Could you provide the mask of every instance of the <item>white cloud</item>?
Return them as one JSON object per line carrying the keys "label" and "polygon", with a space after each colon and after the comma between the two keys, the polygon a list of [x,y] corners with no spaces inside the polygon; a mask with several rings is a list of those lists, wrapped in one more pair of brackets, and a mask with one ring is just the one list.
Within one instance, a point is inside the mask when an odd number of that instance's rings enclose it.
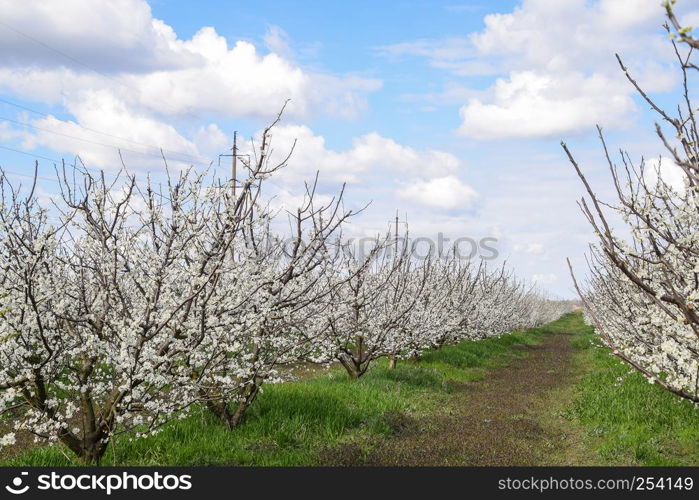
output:
{"label": "white cloud", "polygon": [[214,159],[218,154],[231,148],[231,137],[223,132],[216,123],[211,123],[205,126],[201,125],[194,135],[192,140],[196,145],[198,150]]}
{"label": "white cloud", "polygon": [[686,175],[680,166],[670,159],[666,157],[659,157],[646,160],[644,166],[644,176],[646,181],[651,186],[656,186],[660,178],[678,193],[683,193],[686,189]]}
{"label": "white cloud", "polygon": [[327,147],[323,136],[317,135],[308,127],[303,125],[280,125],[273,130],[272,139],[273,152],[271,161],[279,161],[285,156],[296,140],[294,152],[287,168],[280,171],[277,177],[286,182],[295,182],[311,179],[318,170],[322,179],[350,183],[370,183],[369,179],[398,173],[404,176],[420,176],[431,177],[456,172],[462,164],[453,154],[437,150],[418,150],[398,143],[375,132],[365,134],[354,139],[351,148],[343,151],[337,151]]}
{"label": "white cloud", "polygon": [[273,25],[268,27],[263,40],[267,49],[271,52],[275,53],[289,59],[293,59],[293,51],[291,48],[291,41],[289,36],[283,29],[275,25]]}
{"label": "white cloud", "polygon": [[88,90],[107,89],[130,106],[164,115],[189,117],[207,112],[221,117],[254,116],[268,118],[278,111],[285,100],[293,100],[287,110],[290,116],[304,117],[319,112],[345,117],[354,117],[366,107],[364,95],[380,87],[379,80],[351,75],[347,77],[308,71],[295,64],[289,57],[289,48],[280,29],[272,27],[266,37],[268,48],[281,51],[262,55],[252,43],[236,40],[230,48],[227,40],[210,27],[203,27],[189,40],[180,39],[171,27],[153,17],[147,3],[142,0],[72,0],[68,2],[43,2],[38,0],[18,2],[0,0],[3,22],[27,36],[3,27],[0,31],[0,86],[19,96],[54,103]]}
{"label": "white cloud", "polygon": [[[173,164],[206,163],[206,159],[193,141],[184,137],[171,125],[143,113],[139,113],[128,107],[108,90],[84,92],[67,106],[75,120],[61,120],[52,115],[26,122],[33,128],[25,129],[22,136],[22,147],[29,150],[41,147],[46,147],[69,156],[79,155],[86,165],[99,168],[120,168],[118,149],[122,150],[127,167],[163,169],[160,148]],[[216,133],[216,127],[209,126],[210,135],[204,142],[205,147],[221,136]],[[197,137],[202,138],[200,130]]]}
{"label": "white cloud", "polygon": [[578,73],[559,75],[526,71],[512,73],[508,79],[498,79],[494,86],[494,96],[491,102],[486,103],[479,99],[472,99],[460,109],[462,123],[458,132],[477,139],[490,139],[510,137],[544,137],[575,132],[600,123],[610,126],[622,127],[629,120],[629,113],[635,109],[633,101],[619,84],[600,74],[586,77]]}
{"label": "white cloud", "polygon": [[462,134],[479,139],[518,137],[544,137],[567,134],[587,129],[598,123],[610,127],[624,127],[635,107],[631,98],[633,89],[625,80],[614,57],[615,52],[620,53],[647,90],[668,90],[675,75],[666,64],[672,55],[657,29],[664,16],[659,3],[642,0],[602,0],[592,3],[582,0],[562,2],[548,2],[540,0],[527,0],[509,14],[492,14],[485,17],[485,31],[471,35],[470,39],[482,57],[497,57],[510,74],[505,78],[498,79],[493,88],[492,101],[470,100],[460,111],[463,122],[459,130]]}
{"label": "white cloud", "polygon": [[[645,0],[567,0],[563,3],[544,0],[524,0],[512,12],[485,15],[483,30],[466,36],[431,40],[423,39],[381,47],[377,53],[390,58],[417,56],[426,58],[430,65],[461,77],[499,75],[486,96],[468,96],[474,91],[464,79],[456,86],[462,89],[451,94],[467,96],[460,109],[462,124],[457,130],[463,135],[477,139],[552,137],[588,130],[598,123],[611,128],[622,127],[633,118],[635,106],[631,97],[635,92],[623,75],[614,56],[618,52],[637,79],[648,92],[668,91],[679,80],[674,55],[661,28],[664,18],[660,2]],[[699,10],[690,11],[691,5],[680,2],[678,6],[683,21],[699,17]]]}
{"label": "white cloud", "polygon": [[269,54],[262,54],[255,45],[246,41],[229,41],[210,27],[202,27],[189,39],[180,39],[172,28],[152,15],[149,5],[143,0],[71,0],[59,3],[30,0],[19,2],[0,0],[4,26],[0,26],[0,92],[31,101],[62,107],[69,118],[50,115],[40,119],[16,118],[33,129],[4,123],[0,131],[4,140],[19,139],[24,149],[47,147],[67,156],[78,155],[91,167],[112,168],[120,165],[119,148],[129,167],[162,169],[161,147],[173,165],[182,166],[192,162],[205,164],[230,147],[230,140],[215,121],[248,116],[268,120],[278,112],[285,101],[291,99],[284,117],[302,119],[318,114],[354,118],[366,108],[365,95],[381,86],[378,80],[352,75],[345,76],[306,70],[292,60],[289,38],[280,27],[271,26],[264,38]]}
{"label": "white cloud", "polygon": [[659,2],[644,0],[568,0],[564,2],[552,2],[544,0],[525,0],[513,12],[504,14],[489,14],[484,19],[485,28],[482,32],[471,34],[470,39],[481,56],[499,56],[504,58],[503,63],[515,69],[521,69],[535,67],[552,71],[577,70],[605,67],[611,69],[617,68],[613,53],[645,54],[649,56],[660,56],[667,49],[665,41],[656,35],[663,21],[663,10]]}
{"label": "white cloud", "polygon": [[542,255],[545,249],[544,245],[541,243],[532,242],[534,243],[529,243],[523,244],[519,243],[515,244],[513,248],[515,252],[519,252],[527,254],[536,255]]}
{"label": "white cloud", "polygon": [[397,193],[398,197],[424,205],[448,210],[455,209],[470,209],[477,197],[477,194],[475,190],[455,177],[456,176],[449,176],[433,178],[428,180],[418,179],[412,181],[400,187]]}
{"label": "white cloud", "polygon": [[547,285],[554,283],[558,280],[558,276],[554,273],[536,273],[532,275],[531,280],[533,283]]}
{"label": "white cloud", "polygon": [[[274,195],[269,199],[271,209],[282,212],[289,211],[295,213],[296,208],[303,206],[308,203],[308,196],[304,194],[297,194],[285,188],[280,188],[274,191]],[[330,206],[334,200],[333,195],[323,194],[315,194],[313,200],[314,206],[317,208]],[[283,216],[281,224],[286,222]]]}
{"label": "white cloud", "polygon": [[23,132],[12,127],[10,123],[4,121],[0,123],[0,141],[8,142],[24,136]]}
{"label": "white cloud", "polygon": [[[103,72],[118,73],[126,71],[133,72],[182,67],[197,62],[199,56],[186,50],[172,29],[161,21],[153,18],[148,4],[141,0],[66,0],[60,2],[0,0],[0,9],[4,25],[0,30],[0,58],[5,66],[22,66],[34,65],[46,68],[63,66],[84,71],[84,64]],[[72,59],[61,54],[69,54]]]}

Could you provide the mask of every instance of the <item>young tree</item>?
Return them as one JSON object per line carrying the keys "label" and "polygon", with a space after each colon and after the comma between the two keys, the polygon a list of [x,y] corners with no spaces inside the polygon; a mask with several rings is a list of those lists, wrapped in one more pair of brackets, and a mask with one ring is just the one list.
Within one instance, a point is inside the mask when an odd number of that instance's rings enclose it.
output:
{"label": "young tree", "polygon": [[188,364],[193,367],[196,375],[193,379],[211,411],[232,429],[238,425],[266,382],[278,382],[285,379],[279,368],[286,365],[323,359],[322,329],[312,327],[331,305],[327,299],[335,287],[342,285],[342,280],[334,280],[336,255],[331,247],[339,236],[339,227],[352,213],[342,211],[342,194],[325,206],[314,206],[315,185],[307,191],[306,200],[296,212],[289,214],[292,230],[290,238],[282,239],[271,232],[268,224],[255,223],[246,226],[243,246],[228,263],[232,270],[221,275],[221,285],[211,299],[198,310],[191,327],[200,329],[202,341],[188,358]]}
{"label": "young tree", "polygon": [[338,360],[352,378],[358,378],[365,374],[373,360],[395,353],[395,343],[399,338],[400,324],[415,306],[421,291],[410,286],[407,270],[410,266],[406,259],[407,252],[403,251],[398,257],[384,250],[391,245],[389,237],[383,239],[377,238],[366,256],[359,255],[357,250],[347,244],[343,246],[335,279],[341,281],[340,286],[331,286],[332,290],[327,299],[330,305],[322,322],[316,325],[325,337],[327,358]]}
{"label": "young tree", "polygon": [[[595,193],[566,145],[562,145],[586,189],[590,203],[583,199],[579,205],[598,236],[589,261],[591,274],[586,287],[575,282],[588,314],[605,344],[619,357],[644,374],[649,380],[686,399],[699,402],[699,225],[699,140],[690,82],[698,68],[692,61],[693,50],[699,45],[689,29],[681,27],[674,14],[671,2],[665,2],[667,16],[676,31],[672,45],[682,73],[683,96],[675,114],[666,111],[655,103],[636,81],[618,56],[619,65],[629,81],[660,118],[663,125],[656,123],[656,132],[683,179],[683,186],[670,186],[660,163],[654,167],[643,161],[635,165],[626,152],[620,152],[621,167],[612,160],[600,128],[599,135],[618,200],[614,206],[603,203]],[[616,212],[626,226],[630,237],[623,238],[615,231],[605,210]],[[674,139],[667,134],[668,127],[674,135]]]}
{"label": "young tree", "polygon": [[437,256],[429,255],[427,257],[411,262],[404,271],[408,285],[414,291],[409,297],[412,302],[412,296],[416,295],[417,299],[409,313],[402,318],[395,332],[397,338],[391,343],[392,351],[389,355],[389,368],[394,368],[398,359],[412,359],[419,362],[421,354],[435,345],[435,340],[451,328],[452,313],[450,309],[451,299],[466,273],[462,273],[457,276],[452,276],[458,268],[452,265],[451,261]]}

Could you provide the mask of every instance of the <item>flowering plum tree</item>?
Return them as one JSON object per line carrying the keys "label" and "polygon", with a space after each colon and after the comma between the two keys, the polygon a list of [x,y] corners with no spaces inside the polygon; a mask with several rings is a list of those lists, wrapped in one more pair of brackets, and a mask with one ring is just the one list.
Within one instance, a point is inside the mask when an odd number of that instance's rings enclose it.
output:
{"label": "flowering plum tree", "polygon": [[535,326],[555,319],[571,308],[567,303],[551,301],[527,289],[504,267],[491,271],[482,263],[476,267],[470,262],[444,256],[412,257],[407,242],[394,255],[383,250],[391,246],[389,237],[377,241],[368,257],[359,260],[350,250],[344,254],[340,276],[352,276],[340,286],[336,286],[328,297],[333,307],[326,308],[325,321],[316,323],[326,338],[328,358],[338,359],[351,377],[358,378],[365,374],[373,361],[381,357],[389,357],[389,367],[395,367],[397,359],[416,358],[426,349],[437,348],[467,339],[472,340],[497,335],[519,328]]}
{"label": "flowering plum tree", "polygon": [[197,390],[212,411],[231,428],[236,426],[259,393],[264,382],[279,382],[285,378],[279,367],[300,362],[324,360],[320,330],[312,326],[330,305],[327,299],[335,287],[342,285],[342,279],[335,279],[336,254],[331,247],[342,223],[352,212],[341,212],[342,194],[329,204],[317,208],[314,204],[314,188],[310,188],[302,206],[289,215],[293,232],[290,238],[283,239],[270,232],[269,224],[260,224],[260,218],[253,218],[254,223],[245,225],[243,245],[233,258],[228,261],[229,271],[221,274],[221,285],[206,303],[202,305],[193,318],[191,328],[200,330],[202,342],[188,356],[187,364],[194,368]]}
{"label": "flowering plum tree", "polygon": [[[2,178],[3,196],[0,211],[0,249],[2,318],[0,333],[0,412],[12,407],[20,413],[14,425],[48,441],[60,440],[84,461],[98,462],[113,435],[137,428],[139,433],[149,432],[193,402],[188,392],[189,373],[181,357],[196,346],[196,336],[181,328],[201,300],[210,295],[238,229],[243,204],[232,201],[218,186],[204,186],[202,177],[184,173],[160,193],[149,184],[142,192],[128,174],[120,185],[77,169],[71,176],[64,170],[61,182],[63,197],[56,205],[60,220],[52,223],[47,210],[39,205],[33,189],[25,196]],[[217,219],[215,229],[209,222]]]}
{"label": "flowering plum tree", "polygon": [[[328,292],[317,285],[331,261],[325,243],[350,213],[341,211],[341,196],[325,207],[314,206],[314,187],[308,188],[305,203],[291,216],[295,229],[289,246],[270,232],[270,213],[259,204],[260,183],[285,164],[270,165],[267,159],[269,128],[264,131],[258,155],[246,165],[248,174],[234,193],[232,182],[222,184],[208,180],[208,173],[181,172],[164,186],[140,185],[124,170],[111,182],[86,170],[63,171],[59,177],[62,195],[52,206],[57,219],[38,201],[33,186],[26,194],[3,177],[0,219],[0,413],[13,412],[14,427],[51,442],[61,441],[85,462],[98,462],[115,434],[130,432],[143,436],[197,403],[205,403],[230,425],[234,427],[278,364],[310,356],[315,348],[310,337],[298,326],[307,305]],[[1,437],[2,444],[12,443],[14,434]]]}
{"label": "flowering plum tree", "polygon": [[[643,160],[635,165],[627,153],[621,152],[619,166],[613,162],[600,129],[599,134],[618,200],[615,206],[604,204],[596,194],[567,147],[563,146],[585,187],[590,201],[581,200],[581,208],[598,237],[589,259],[590,275],[586,286],[576,283],[587,313],[605,344],[619,357],[644,374],[649,380],[689,400],[699,402],[699,132],[696,125],[695,108],[691,101],[690,81],[698,68],[691,60],[692,52],[699,44],[688,29],[682,28],[674,15],[671,1],[664,4],[672,26],[677,32],[672,43],[683,77],[683,97],[674,115],[660,108],[640,87],[619,58],[619,63],[628,80],[657,114],[664,125],[656,124],[656,132],[683,180],[682,185],[671,185],[664,170],[668,164],[650,165]],[[609,209],[625,223],[629,236],[622,238],[610,222]],[[676,138],[671,139],[664,127],[669,128]],[[683,52],[682,45],[688,45],[691,49]]]}
{"label": "flowering plum tree", "polygon": [[[15,431],[27,431],[40,440],[63,443],[82,461],[98,464],[114,436],[126,433],[137,437],[158,431],[168,420],[184,416],[196,404],[206,407],[231,429],[238,425],[266,383],[284,380],[288,371],[281,368],[294,363],[339,361],[355,379],[365,374],[374,360],[385,355],[392,360],[419,356],[423,350],[467,339],[482,338],[555,318],[561,308],[524,288],[505,267],[494,270],[442,256],[413,257],[406,243],[392,255],[390,237],[379,238],[365,257],[342,242],[341,225],[354,214],[343,206],[344,187],[329,203],[317,204],[317,180],[308,186],[298,209],[288,212],[289,234],[273,229],[280,216],[261,200],[261,187],[267,178],[285,166],[289,157],[276,164],[269,161],[271,131],[279,116],[243,165],[246,178],[222,183],[192,169],[168,175],[166,183],[140,182],[124,168],[110,180],[81,167],[58,171],[60,193],[48,205],[36,196],[35,183],[27,190],[0,176],[0,415],[11,414]],[[0,436],[0,447],[13,443],[15,433]]]}
{"label": "flowering plum tree", "polygon": [[373,360],[394,354],[398,349],[395,344],[401,340],[401,327],[417,303],[427,280],[426,271],[415,280],[411,280],[412,268],[406,249],[396,256],[384,250],[390,245],[390,238],[378,238],[366,256],[362,256],[349,245],[344,244],[335,278],[342,281],[339,286],[331,286],[332,290],[327,299],[332,306],[327,308],[324,320],[316,325],[320,330],[325,340],[327,358],[339,360],[351,377],[358,378],[365,374]]}

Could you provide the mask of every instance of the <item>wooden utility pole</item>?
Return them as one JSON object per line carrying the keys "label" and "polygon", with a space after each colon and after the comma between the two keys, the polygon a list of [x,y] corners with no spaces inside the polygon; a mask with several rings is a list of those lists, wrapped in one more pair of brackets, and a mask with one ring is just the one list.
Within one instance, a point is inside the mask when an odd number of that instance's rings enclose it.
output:
{"label": "wooden utility pole", "polygon": [[390,219],[388,220],[389,224],[389,236],[390,234],[391,223],[395,224],[394,225],[394,240],[395,258],[398,258],[400,244],[399,246],[399,223],[405,224],[406,228],[406,240],[407,238],[407,213],[405,219],[402,223],[399,218],[399,213],[397,209],[395,218]]}
{"label": "wooden utility pole", "polygon": [[395,258],[397,258],[398,254],[398,228],[399,220],[398,211],[396,212],[395,223]]}
{"label": "wooden utility pole", "polygon": [[246,156],[249,158],[250,154],[238,154],[237,141],[237,131],[234,131],[233,144],[231,154],[219,154],[219,165],[220,167],[221,157],[231,157],[232,161],[231,165],[232,189],[232,193],[234,197],[236,196],[237,186],[237,156]]}
{"label": "wooden utility pole", "polygon": [[[399,221],[399,212],[400,211],[396,210],[396,215],[394,221],[395,226],[394,227],[394,241],[395,253],[393,257],[394,261],[394,265],[399,259],[399,235],[398,231]],[[397,365],[397,354],[392,354],[388,356],[388,369],[395,369]],[[406,239],[407,237],[407,229],[406,231]],[[407,220],[407,214],[406,216],[406,222]]]}
{"label": "wooden utility pole", "polygon": [[237,170],[237,131],[234,131],[233,145],[232,152],[232,181],[233,185],[232,188],[233,196],[236,197]]}

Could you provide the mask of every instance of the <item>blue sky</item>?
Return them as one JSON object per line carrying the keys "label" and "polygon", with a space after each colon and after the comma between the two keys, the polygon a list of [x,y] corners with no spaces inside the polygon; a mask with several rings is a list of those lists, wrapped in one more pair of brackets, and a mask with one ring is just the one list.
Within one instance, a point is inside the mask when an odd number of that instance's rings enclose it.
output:
{"label": "blue sky", "polygon": [[[338,122],[334,118],[321,115],[311,117],[309,123],[324,130],[324,136],[331,148],[345,148],[351,145],[352,138],[369,130],[386,131],[398,142],[416,144],[428,140],[431,147],[452,142],[444,133],[458,126],[458,116],[445,106],[430,112],[420,111],[421,106],[406,106],[410,96],[440,91],[449,81],[440,70],[408,57],[388,59],[379,55],[381,47],[408,40],[460,37],[483,28],[483,16],[490,12],[509,12],[518,2],[490,2],[486,4],[430,1],[382,2],[360,1],[354,2],[290,1],[236,2],[151,1],[150,2],[155,17],[166,19],[182,38],[190,38],[203,26],[214,25],[218,33],[230,40],[247,40],[264,49],[266,33],[275,26],[283,29],[299,63],[306,67],[339,74],[352,74],[381,80],[381,88],[369,95],[370,105],[358,120]],[[475,88],[486,88],[492,79],[475,76],[468,83]]]}
{"label": "blue sky", "polygon": [[[331,196],[346,181],[349,206],[372,205],[347,228],[350,236],[370,235],[384,229],[396,210],[408,219],[413,236],[497,237],[500,254],[523,278],[564,297],[573,296],[564,261],[569,256],[579,269],[591,234],[575,203],[583,192],[558,143],[564,138],[571,146],[600,192],[611,194],[594,127],[601,124],[611,145],[655,162],[662,151],[652,134],[654,118],[621,74],[613,54],[618,51],[636,77],[664,105],[676,100],[679,76],[672,64],[672,49],[662,29],[662,10],[657,0],[533,0],[489,2],[443,1],[328,2],[314,1],[271,1],[69,0],[54,2],[0,0],[0,165],[19,181],[32,170],[34,160],[39,158],[41,177],[50,178],[54,159],[80,157],[90,168],[118,169],[120,149],[128,167],[139,174],[163,174],[157,148],[162,147],[173,165],[203,167],[229,148],[233,129],[247,139],[260,131],[288,97],[292,100],[273,140],[278,154],[298,140],[296,155],[268,192],[281,207],[295,203],[302,192],[303,182],[319,170],[322,196]],[[688,1],[679,0],[679,15],[688,24],[699,24],[699,10]],[[55,183],[42,179],[41,191],[48,201],[55,191]]]}

